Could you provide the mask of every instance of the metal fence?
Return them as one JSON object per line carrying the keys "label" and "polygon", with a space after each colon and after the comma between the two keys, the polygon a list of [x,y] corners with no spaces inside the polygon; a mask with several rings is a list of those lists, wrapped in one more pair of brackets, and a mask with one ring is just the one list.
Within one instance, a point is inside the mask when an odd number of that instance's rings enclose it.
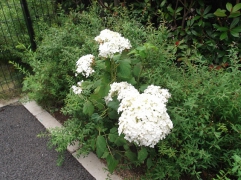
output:
{"label": "metal fence", "polygon": [[24,44],[26,47],[31,46],[32,50],[36,50],[35,35],[41,31],[40,24],[41,21],[47,22],[50,26],[55,20],[56,16],[56,7],[55,0],[1,0],[0,3],[0,61],[0,99],[6,97],[21,86],[21,77],[8,62],[10,60],[17,60],[20,58],[19,51],[15,48],[19,44]]}

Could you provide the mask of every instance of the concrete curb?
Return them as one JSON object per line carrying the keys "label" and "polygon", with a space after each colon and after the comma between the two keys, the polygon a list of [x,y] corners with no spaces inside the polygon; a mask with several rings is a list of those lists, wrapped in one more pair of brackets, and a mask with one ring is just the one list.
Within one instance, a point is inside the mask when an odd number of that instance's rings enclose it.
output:
{"label": "concrete curb", "polygon": [[[67,149],[77,160],[96,180],[107,180],[105,179],[112,180],[120,180],[122,179],[118,176],[114,174],[109,174],[107,170],[106,171],[107,168],[98,158],[94,153],[90,153],[88,156],[84,157],[83,156],[77,157],[76,155],[76,151],[78,147],[76,142],[74,145],[70,145]],[[36,117],[39,121],[46,129],[58,127],[62,127],[62,125],[52,116],[45,110],[41,107],[34,101],[28,101],[30,102],[22,103],[25,108]],[[14,103],[19,102],[19,99],[15,99],[8,101],[9,102],[0,103],[0,107],[1,107]]]}

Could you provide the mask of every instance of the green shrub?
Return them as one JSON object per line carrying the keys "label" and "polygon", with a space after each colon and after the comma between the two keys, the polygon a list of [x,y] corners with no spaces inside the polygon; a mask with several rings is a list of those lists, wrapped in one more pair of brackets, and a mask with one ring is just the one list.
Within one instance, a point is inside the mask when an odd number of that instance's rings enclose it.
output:
{"label": "green shrub", "polygon": [[[9,59],[19,62],[21,54],[16,47],[19,44],[24,44],[27,48],[30,44],[30,40],[29,36],[26,22],[20,1],[8,0],[4,0],[0,2],[0,51],[2,52],[0,56],[0,60],[6,63]],[[56,13],[56,9],[54,9],[52,0],[49,0],[45,2],[39,1],[33,1],[27,0],[28,7],[33,26],[34,31],[37,36],[40,32],[40,28],[38,24],[41,20],[49,24],[56,22],[56,18],[55,17]]]}
{"label": "green shrub", "polygon": [[[38,47],[36,51],[27,50],[21,45],[17,47],[21,49],[25,49],[25,54],[22,61],[30,66],[32,70],[26,77],[23,82],[23,91],[28,92],[29,97],[33,99],[42,104],[48,105],[49,107],[54,106],[59,106],[63,104],[63,100],[68,92],[73,82],[75,63],[79,56],[87,51],[90,51],[93,47],[88,45],[88,40],[90,40],[88,33],[84,30],[82,25],[75,25],[71,20],[63,22],[63,23],[60,27],[56,26],[43,31],[39,36],[42,40],[38,42]],[[45,25],[43,25],[44,30]]]}

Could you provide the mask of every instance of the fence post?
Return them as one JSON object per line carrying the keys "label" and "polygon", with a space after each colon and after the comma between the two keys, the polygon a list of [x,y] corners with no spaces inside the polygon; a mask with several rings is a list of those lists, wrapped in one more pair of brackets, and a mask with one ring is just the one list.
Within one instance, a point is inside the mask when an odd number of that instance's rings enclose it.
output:
{"label": "fence post", "polygon": [[34,31],[31,18],[30,15],[28,7],[26,0],[20,0],[21,5],[24,17],[26,23],[29,36],[31,44],[31,48],[33,51],[36,50],[36,42],[34,40]]}

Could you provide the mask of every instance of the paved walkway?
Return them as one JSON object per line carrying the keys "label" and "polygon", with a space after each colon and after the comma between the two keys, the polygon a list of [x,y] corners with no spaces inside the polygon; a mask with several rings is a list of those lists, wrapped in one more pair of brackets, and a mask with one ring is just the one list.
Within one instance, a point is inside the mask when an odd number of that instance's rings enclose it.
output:
{"label": "paved walkway", "polygon": [[75,147],[73,146],[68,147],[68,151],[66,153],[64,164],[60,167],[56,165],[57,156],[58,154],[52,148],[51,150],[47,148],[47,138],[40,138],[36,137],[38,133],[44,132],[46,128],[61,126],[54,118],[34,102],[30,102],[23,105],[20,103],[16,103],[6,106],[0,107],[0,180],[26,180],[30,179],[39,180],[92,180],[96,179],[101,180],[109,179],[116,180],[120,180],[121,178],[115,175],[109,176],[106,171],[104,171],[105,166],[101,163],[97,157],[92,153],[86,158],[81,157],[79,158],[75,158]]}

